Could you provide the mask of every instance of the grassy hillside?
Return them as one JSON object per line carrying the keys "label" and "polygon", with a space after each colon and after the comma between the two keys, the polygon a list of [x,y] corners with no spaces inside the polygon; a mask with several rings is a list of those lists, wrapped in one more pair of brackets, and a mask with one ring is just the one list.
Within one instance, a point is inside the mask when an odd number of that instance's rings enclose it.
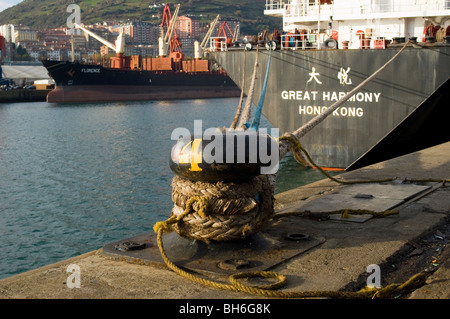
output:
{"label": "grassy hillside", "polygon": [[[162,7],[150,9],[149,5],[162,3],[154,0],[143,1],[133,0],[86,0],[78,1],[56,0],[24,0],[23,2],[0,13],[0,24],[23,24],[39,30],[56,27],[65,26],[66,20],[69,15],[66,11],[67,5],[72,2],[78,4],[81,9],[81,22],[86,23],[93,23],[107,21],[115,21],[138,20],[154,23],[161,23]],[[215,0],[211,1],[199,0],[178,1],[166,0],[163,3],[169,3],[173,13],[176,4],[181,2],[180,15],[196,15],[205,23],[212,21],[218,13],[223,17],[240,19],[241,23],[241,34],[254,34],[262,30],[268,30],[272,31],[274,27],[281,28],[281,19],[272,18],[263,15],[265,0]]]}

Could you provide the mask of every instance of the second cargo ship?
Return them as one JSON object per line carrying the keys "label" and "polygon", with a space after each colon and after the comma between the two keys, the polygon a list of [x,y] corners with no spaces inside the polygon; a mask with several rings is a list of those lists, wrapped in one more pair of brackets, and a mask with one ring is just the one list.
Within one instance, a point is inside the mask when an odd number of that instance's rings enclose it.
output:
{"label": "second cargo ship", "polygon": [[179,4],[172,17],[166,3],[165,12],[171,18],[166,34],[160,38],[160,53],[158,57],[124,56],[125,43],[124,38],[120,33],[114,45],[78,24],[74,25],[101,42],[107,47],[116,52],[116,56],[100,64],[88,64],[77,62],[47,60],[42,62],[55,82],[56,88],[47,95],[47,102],[53,103],[72,102],[94,102],[174,99],[235,97],[239,96],[241,91],[227,74],[220,68],[214,66],[212,61],[202,58],[202,47],[197,41],[196,46],[196,53],[194,59],[185,59],[180,47],[180,41],[173,29],[174,22],[178,14]]}
{"label": "second cargo ship", "polygon": [[[51,76],[55,81],[56,87],[47,96],[47,102],[51,103],[74,102],[95,102],[169,99],[211,98],[239,96],[240,90],[224,71],[211,71],[208,60],[200,60],[184,61],[186,65],[191,64],[194,71],[157,70],[123,68],[107,68],[100,65],[91,65],[65,61],[49,61],[42,61]],[[136,61],[144,61],[151,64],[153,60],[160,59],[156,63],[166,62],[170,66],[172,61],[161,58],[149,58],[145,59],[137,57]]]}

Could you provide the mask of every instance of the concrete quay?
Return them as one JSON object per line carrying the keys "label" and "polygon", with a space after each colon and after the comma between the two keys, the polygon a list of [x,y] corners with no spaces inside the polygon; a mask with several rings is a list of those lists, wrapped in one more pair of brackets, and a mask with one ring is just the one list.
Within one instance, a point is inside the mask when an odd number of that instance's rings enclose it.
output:
{"label": "concrete quay", "polygon": [[[282,214],[267,226],[274,233],[306,234],[310,240],[317,240],[317,244],[301,247],[284,261],[275,264],[269,269],[287,276],[287,285],[281,291],[357,291],[366,285],[369,275],[366,268],[370,265],[379,265],[381,286],[403,282],[420,271],[427,274],[426,284],[416,290],[393,297],[404,299],[450,299],[450,267],[448,241],[449,237],[450,187],[441,181],[450,179],[450,141],[437,146],[339,175],[334,177],[347,181],[369,180],[374,181],[389,179],[393,182],[350,185],[340,184],[325,178],[320,181],[276,195],[276,213]],[[0,280],[0,299],[219,299],[223,300],[238,299],[266,299],[264,296],[224,290],[195,283],[174,273],[161,262],[145,263],[107,255],[100,249],[95,251],[37,269]],[[323,213],[338,209],[340,205],[348,209],[362,207],[378,211],[393,207],[398,210],[398,214],[377,218],[355,215],[343,218],[339,215],[328,215]],[[71,274],[66,268],[72,264],[79,265],[81,288],[69,288],[67,283]],[[227,282],[226,276],[219,272],[209,271],[200,274],[212,280]]]}

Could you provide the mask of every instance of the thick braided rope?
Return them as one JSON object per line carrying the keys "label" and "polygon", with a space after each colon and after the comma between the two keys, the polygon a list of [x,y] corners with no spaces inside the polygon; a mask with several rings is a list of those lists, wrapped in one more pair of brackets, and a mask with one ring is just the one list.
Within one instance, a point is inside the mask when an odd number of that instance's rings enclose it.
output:
{"label": "thick braided rope", "polygon": [[204,241],[208,243],[212,240],[217,241],[226,241],[242,239],[259,231],[274,214],[273,205],[273,188],[267,176],[260,175],[248,182],[242,183],[229,183],[219,182],[215,183],[201,182],[193,182],[178,176],[174,177],[172,184],[172,197],[174,204],[171,217],[178,219],[171,226],[179,235]]}

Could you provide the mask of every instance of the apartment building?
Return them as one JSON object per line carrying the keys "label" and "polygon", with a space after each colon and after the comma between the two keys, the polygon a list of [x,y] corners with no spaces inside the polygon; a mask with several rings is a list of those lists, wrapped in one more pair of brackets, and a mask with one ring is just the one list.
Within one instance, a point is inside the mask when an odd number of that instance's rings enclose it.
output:
{"label": "apartment building", "polygon": [[1,25],[0,28],[0,35],[1,35],[5,38],[5,42],[12,43],[16,42],[15,41],[15,26],[12,24],[7,24],[5,25]]}
{"label": "apartment building", "polygon": [[202,36],[202,31],[199,20],[193,17],[185,16],[181,16],[179,17],[178,17],[175,24],[175,28],[178,34],[181,38],[189,38],[198,39]]}
{"label": "apartment building", "polygon": [[116,26],[111,28],[111,31],[118,33],[122,32],[125,36],[125,40],[126,44],[139,45],[150,45],[150,38],[151,30],[150,32],[151,24],[149,23],[139,21],[141,22],[130,22],[122,24]]}

